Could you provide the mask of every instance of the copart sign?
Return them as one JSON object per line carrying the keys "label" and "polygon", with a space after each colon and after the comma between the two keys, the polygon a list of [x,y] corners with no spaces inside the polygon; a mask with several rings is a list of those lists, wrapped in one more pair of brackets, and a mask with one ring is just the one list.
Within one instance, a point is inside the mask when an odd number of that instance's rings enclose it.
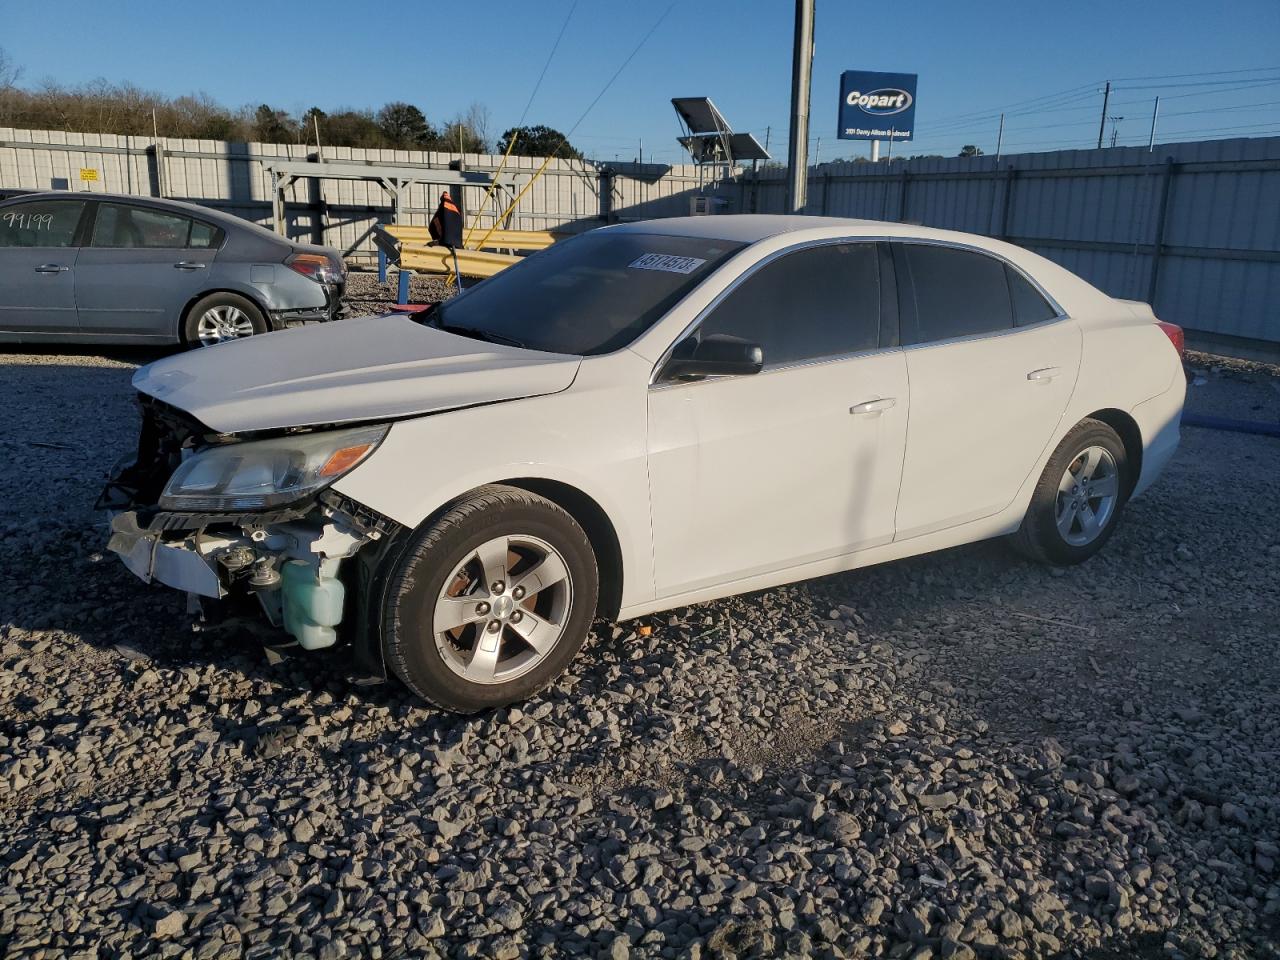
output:
{"label": "copart sign", "polygon": [[917,75],[913,74],[855,71],[845,71],[841,77],[840,102],[838,120],[838,137],[842,139],[871,140],[912,140],[913,136]]}

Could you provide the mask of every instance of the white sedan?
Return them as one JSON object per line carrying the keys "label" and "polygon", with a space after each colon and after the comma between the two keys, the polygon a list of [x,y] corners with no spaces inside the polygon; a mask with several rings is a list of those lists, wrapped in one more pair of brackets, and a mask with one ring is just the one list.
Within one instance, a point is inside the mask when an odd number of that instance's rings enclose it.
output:
{"label": "white sedan", "polygon": [[999,536],[1045,563],[1078,564],[1103,547],[1127,502],[1151,484],[1177,447],[1184,392],[1180,329],[1157,321],[1146,304],[1116,300],[1034,253],[989,238],[889,223],[800,217],[728,216],[663,220],[602,228],[554,246],[420,314],[375,317],[257,337],[159,361],[134,376],[145,417],[136,460],[109,483],[101,504],[113,511],[111,547],[135,573],[237,609],[250,603],[309,649],[349,643],[364,677],[383,679],[389,670],[423,698],[451,710],[473,711],[528,697],[563,672],[597,618],[622,619]]}

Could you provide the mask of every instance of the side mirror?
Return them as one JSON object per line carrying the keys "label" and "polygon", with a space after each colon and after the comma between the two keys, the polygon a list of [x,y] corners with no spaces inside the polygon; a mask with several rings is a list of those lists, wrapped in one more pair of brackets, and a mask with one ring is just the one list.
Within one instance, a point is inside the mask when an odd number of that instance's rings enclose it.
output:
{"label": "side mirror", "polygon": [[757,374],[763,367],[763,351],[760,345],[741,338],[723,334],[711,334],[699,340],[695,337],[689,337],[676,346],[663,372],[662,380],[676,380],[718,376],[736,376]]}

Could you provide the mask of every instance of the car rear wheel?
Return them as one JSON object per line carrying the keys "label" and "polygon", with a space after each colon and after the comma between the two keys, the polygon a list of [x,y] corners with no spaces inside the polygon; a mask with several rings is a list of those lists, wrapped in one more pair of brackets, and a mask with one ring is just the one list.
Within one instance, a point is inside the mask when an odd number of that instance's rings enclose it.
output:
{"label": "car rear wheel", "polygon": [[596,607],[599,575],[590,543],[580,526],[554,502],[517,488],[496,485],[482,488],[454,504],[418,533],[393,572],[383,621],[384,653],[392,671],[413,691],[427,701],[451,711],[468,713],[528,698],[560,675],[585,641]]}
{"label": "car rear wheel", "polygon": [[1123,442],[1113,429],[1100,421],[1087,418],[1070,431],[1051,456],[1037,485],[1022,525],[1011,539],[1014,546],[1025,554],[1042,562],[1058,565],[1081,563],[1101,549],[1113,533],[1130,489],[1128,460]]}
{"label": "car rear wheel", "polygon": [[209,295],[196,302],[187,313],[184,324],[184,341],[188,347],[209,346],[266,332],[268,328],[265,318],[257,306],[246,298],[232,293],[218,292]]}

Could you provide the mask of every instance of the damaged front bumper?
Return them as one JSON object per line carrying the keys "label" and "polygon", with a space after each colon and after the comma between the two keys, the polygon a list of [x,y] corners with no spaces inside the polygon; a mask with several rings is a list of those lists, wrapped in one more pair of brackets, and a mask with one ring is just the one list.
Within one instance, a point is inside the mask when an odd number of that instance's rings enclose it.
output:
{"label": "damaged front bumper", "polygon": [[115,514],[111,520],[111,536],[107,546],[109,550],[119,555],[127,568],[146,583],[158,582],[170,587],[209,598],[220,599],[227,593],[220,579],[212,557],[201,552],[195,536],[174,542],[166,542],[157,535],[146,532],[138,525],[138,515],[134,510]]}
{"label": "damaged front bumper", "polygon": [[277,515],[280,519],[250,513],[233,517],[186,516],[129,509],[113,514],[108,549],[120,556],[126,567],[146,583],[158,583],[211,600],[256,597],[269,621],[292,635],[305,650],[334,646],[348,606],[348,577],[344,577],[344,564],[365,547],[393,533],[390,521],[373,516],[335,494],[326,492],[308,509]]}

